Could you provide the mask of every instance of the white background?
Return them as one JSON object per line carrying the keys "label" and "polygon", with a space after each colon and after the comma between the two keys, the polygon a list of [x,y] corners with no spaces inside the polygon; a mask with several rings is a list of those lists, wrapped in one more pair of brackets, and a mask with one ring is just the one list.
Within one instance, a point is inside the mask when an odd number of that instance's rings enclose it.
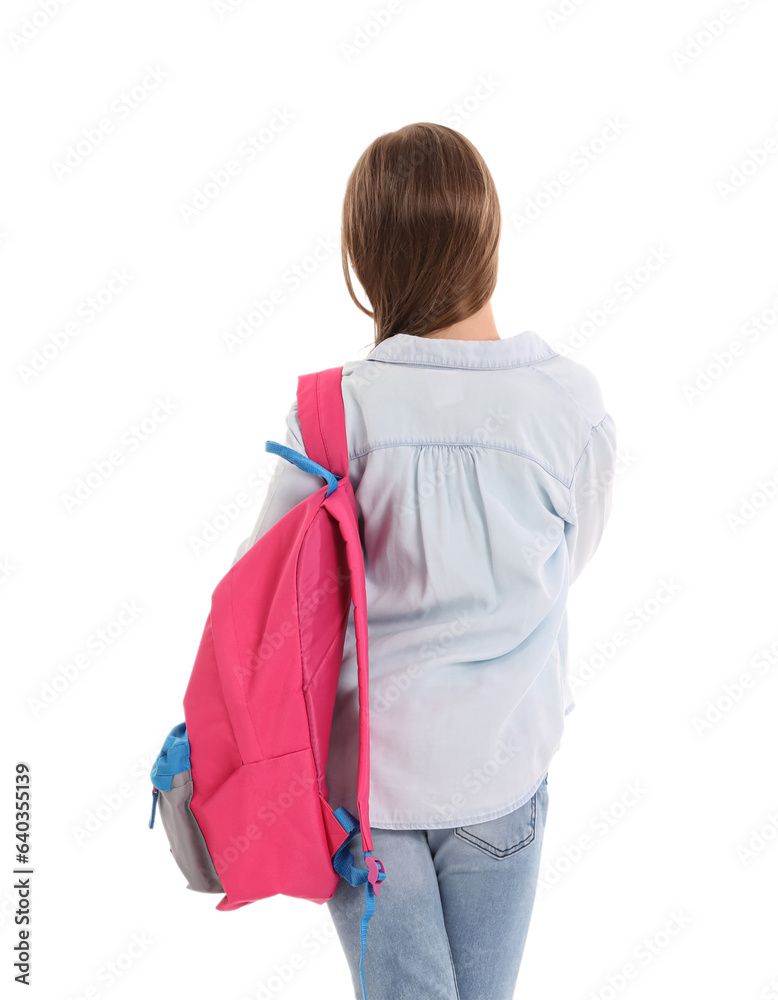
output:
{"label": "white background", "polygon": [[[5,477],[1,544],[4,659],[0,896],[3,991],[13,989],[13,773],[18,759],[32,767],[33,998],[110,997],[351,997],[348,970],[324,906],[276,896],[227,915],[213,909],[218,898],[187,892],[159,827],[149,832],[150,766],[170,728],[183,718],[182,699],[215,586],[252,528],[275,460],[263,450],[266,439],[281,440],[298,375],[366,356],[373,325],[349,300],[340,267],[339,228],[344,184],[359,154],[378,135],[418,120],[459,128],[479,147],[498,185],[504,226],[494,311],[502,337],[531,328],[561,350],[584,327],[574,358],[594,370],[617,426],[621,456],[611,519],[600,549],[570,595],[571,674],[581,677],[562,748],[552,765],[540,887],[516,994],[526,998],[770,998],[778,996],[775,899],[778,870],[776,545],[778,458],[775,445],[777,140],[775,41],[778,11],[764,0],[747,5],[706,2],[461,3],[403,0],[376,33],[372,16],[387,3],[239,3],[228,13],[209,2],[71,0],[48,17],[33,0],[8,0],[2,8],[0,266],[4,363],[0,372]],[[72,508],[65,497],[150,416],[156,429]],[[277,287],[286,299],[232,351],[223,337]],[[181,208],[232,159],[241,171],[187,221]],[[192,542],[242,492],[249,502],[198,554]],[[280,112],[293,116],[252,162],[238,152]],[[142,610],[99,654],[90,637],[116,620],[124,601]],[[335,246],[294,290],[282,276],[309,259],[319,239]],[[686,389],[736,340],[744,346],[694,397]],[[109,285],[114,268],[131,276],[92,319],[84,303]],[[105,968],[125,955],[135,935],[149,944],[111,986]],[[282,989],[273,974],[297,952],[306,959]],[[98,144],[78,144],[108,116],[114,124]],[[610,297],[618,307],[601,325],[584,323]],[[553,198],[543,191],[566,168],[572,180]],[[62,670],[81,653],[90,659],[68,684]],[[618,137],[598,143],[609,118],[622,123]],[[667,257],[660,268],[640,270],[654,248]],[[169,399],[173,412],[154,422],[155,399]],[[674,912],[684,914],[681,931],[661,934]],[[305,942],[314,929],[325,936],[317,955]],[[527,226],[516,224],[531,203],[541,206]],[[739,166],[745,182],[725,190]],[[130,111],[121,95],[143,97]]]}

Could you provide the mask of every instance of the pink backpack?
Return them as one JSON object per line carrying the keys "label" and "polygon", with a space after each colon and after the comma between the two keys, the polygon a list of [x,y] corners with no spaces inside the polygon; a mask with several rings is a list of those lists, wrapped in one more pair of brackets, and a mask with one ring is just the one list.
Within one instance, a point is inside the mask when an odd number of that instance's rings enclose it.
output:
{"label": "pink backpack", "polygon": [[[153,800],[150,828],[158,806],[174,858],[194,891],[225,893],[215,909],[229,911],[278,893],[322,904],[334,896],[341,877],[353,885],[365,884],[366,902],[361,925],[363,998],[365,994],[363,966],[367,928],[386,870],[373,855],[368,813],[369,777],[368,632],[364,566],[354,493],[348,477],[348,456],[340,367],[299,377],[296,399],[306,455],[269,440],[264,447],[327,482],[273,525],[229,570],[216,587],[183,703],[185,720],[170,732],[151,772]],[[343,807],[333,810],[328,802],[325,777],[334,705],[352,600],[354,611],[359,689],[358,821]],[[348,844],[361,829],[365,868],[355,868]]]}

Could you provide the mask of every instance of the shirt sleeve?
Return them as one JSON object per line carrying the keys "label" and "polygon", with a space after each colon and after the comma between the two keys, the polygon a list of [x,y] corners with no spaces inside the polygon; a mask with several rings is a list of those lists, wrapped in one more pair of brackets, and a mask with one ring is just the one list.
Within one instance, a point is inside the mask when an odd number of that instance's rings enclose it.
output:
{"label": "shirt sleeve", "polygon": [[[278,454],[275,458],[276,464],[270,479],[266,495],[252,534],[241,543],[233,560],[232,566],[255,544],[257,540],[286,514],[323,485],[323,479],[301,469]],[[307,457],[302,438],[296,397],[287,413],[285,440],[281,443]]]}
{"label": "shirt sleeve", "polygon": [[569,585],[574,582],[597,550],[606,524],[611,514],[613,486],[615,475],[617,441],[615,424],[611,415],[607,412],[602,420],[592,427],[590,438],[576,465],[570,487],[571,503],[565,518],[564,532],[570,560]]}

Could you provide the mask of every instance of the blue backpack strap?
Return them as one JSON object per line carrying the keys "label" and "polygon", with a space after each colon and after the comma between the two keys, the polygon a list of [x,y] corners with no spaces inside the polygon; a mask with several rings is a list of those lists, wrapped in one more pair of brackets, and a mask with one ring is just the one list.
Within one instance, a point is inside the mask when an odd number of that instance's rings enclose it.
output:
{"label": "blue backpack strap", "polygon": [[283,457],[304,471],[321,476],[327,480],[329,486],[326,496],[330,495],[337,486],[337,481],[342,477],[332,473],[320,465],[293,449],[273,441],[266,441],[265,450]]}
{"label": "blue backpack strap", "polygon": [[[367,1000],[366,995],[363,967],[368,924],[375,910],[375,890],[368,878],[369,874],[368,869],[355,868],[353,855],[349,849],[349,844],[359,831],[359,822],[343,806],[333,812],[347,834],[346,838],[333,856],[333,867],[350,885],[355,886],[365,883],[365,908],[361,922],[361,945],[360,972],[363,1000]],[[381,866],[378,876],[379,883],[387,877],[380,860],[376,859],[377,864]],[[372,856],[373,851],[362,851],[365,857]]]}

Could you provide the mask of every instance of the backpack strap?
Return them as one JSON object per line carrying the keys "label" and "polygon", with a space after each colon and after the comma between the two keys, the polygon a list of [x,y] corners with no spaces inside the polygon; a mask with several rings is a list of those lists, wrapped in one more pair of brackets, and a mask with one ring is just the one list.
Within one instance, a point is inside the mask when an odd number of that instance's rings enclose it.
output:
{"label": "backpack strap", "polygon": [[[338,521],[345,541],[351,583],[358,668],[359,710],[358,810],[363,843],[367,856],[372,854],[372,841],[369,820],[369,680],[367,607],[363,551],[358,532],[358,513],[354,494],[348,476],[348,449],[342,388],[342,366],[301,376],[298,380],[298,414],[307,458],[321,467],[319,474],[325,475],[325,470],[342,480],[341,488],[333,491],[330,486],[325,504]],[[372,857],[368,863],[372,883],[379,881]]]}
{"label": "backpack strap", "polygon": [[[386,875],[382,862],[374,857],[369,818],[369,677],[366,585],[363,552],[358,530],[358,510],[349,478],[348,447],[342,391],[342,366],[299,377],[297,394],[299,419],[307,458],[318,466],[318,474],[326,477],[330,485],[323,504],[338,521],[345,542],[354,612],[358,676],[359,720],[359,750],[357,795],[359,823],[342,807],[334,813],[348,835],[333,859],[335,870],[352,885],[365,884],[365,909],[361,924],[361,947],[360,972],[364,999],[365,989],[363,966],[367,926],[375,908],[375,898]],[[365,870],[354,868],[347,844],[361,830]],[[331,478],[333,474],[340,481],[333,490]]]}
{"label": "backpack strap", "polygon": [[297,394],[298,414],[307,457],[340,478],[348,476],[348,451],[343,400],[341,387],[342,367],[299,376]]}

